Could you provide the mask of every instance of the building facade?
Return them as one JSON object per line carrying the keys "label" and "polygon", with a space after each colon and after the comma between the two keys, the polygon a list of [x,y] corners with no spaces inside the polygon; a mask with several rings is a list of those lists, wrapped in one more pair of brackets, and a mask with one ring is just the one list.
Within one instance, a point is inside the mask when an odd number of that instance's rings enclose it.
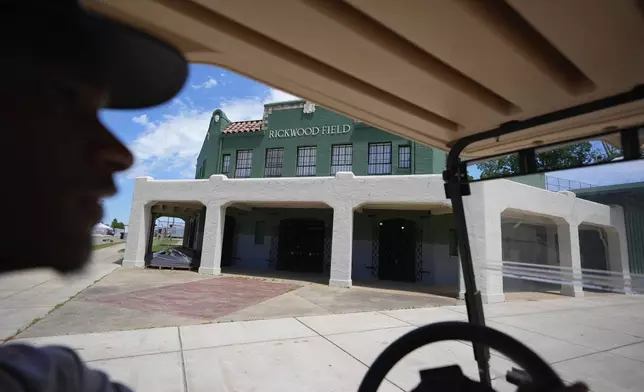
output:
{"label": "building facade", "polygon": [[644,274],[644,182],[588,188],[575,190],[577,197],[603,204],[612,205],[618,205],[622,207],[624,211],[625,225],[630,267],[631,272],[638,274]]}
{"label": "building facade", "polygon": [[445,152],[423,146],[377,129],[329,110],[312,105],[308,111],[304,110],[304,101],[266,104],[264,119],[232,123],[221,110],[214,111],[209,129],[197,162],[196,178],[206,178],[214,174],[223,174],[230,178],[291,177],[335,175],[339,171],[352,172],[356,175],[405,175],[442,173],[445,161]]}
{"label": "building facade", "polygon": [[[332,285],[350,287],[353,281],[390,280],[430,285],[444,292],[463,293],[458,247],[449,200],[445,198],[441,175],[445,162],[445,153],[401,138],[304,101],[294,101],[265,105],[263,119],[232,123],[220,109],[214,112],[197,162],[195,180],[156,181],[146,177],[136,181],[124,266],[142,267],[151,261],[150,236],[157,216],[176,216],[185,220],[184,246],[195,251],[200,257],[199,273],[218,274],[225,268],[252,271],[286,271],[327,277]],[[598,263],[626,288],[630,279],[622,208],[579,199],[571,192],[552,192],[545,189],[545,176],[537,175],[513,181],[502,180],[472,184],[472,195],[466,198],[469,231],[479,284],[486,302],[502,302],[506,290],[527,289],[556,289],[570,295],[582,295],[582,254],[580,247],[580,234],[585,226],[602,229],[606,239],[605,259]],[[503,278],[505,264],[513,262],[559,267],[567,271],[567,284],[556,285],[530,280],[529,269],[510,264],[510,273],[526,275],[522,280]]]}

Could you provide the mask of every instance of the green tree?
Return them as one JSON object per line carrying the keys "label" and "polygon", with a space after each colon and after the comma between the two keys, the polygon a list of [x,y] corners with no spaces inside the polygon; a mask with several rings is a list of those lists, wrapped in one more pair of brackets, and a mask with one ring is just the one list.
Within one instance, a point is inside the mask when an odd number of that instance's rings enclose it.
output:
{"label": "green tree", "polygon": [[[592,142],[582,142],[535,153],[536,163],[538,171],[552,171],[596,163],[610,161],[622,155],[621,150],[602,142],[590,143]],[[492,178],[519,173],[519,158],[518,154],[512,154],[477,164],[477,168],[481,171],[480,179]]]}
{"label": "green tree", "polygon": [[519,172],[519,163],[517,155],[509,155],[498,158],[489,160],[483,163],[476,165],[479,170],[481,170],[480,178],[483,179],[515,174]]}
{"label": "green tree", "polygon": [[124,223],[123,222],[119,222],[116,218],[114,218],[111,224],[111,227],[115,229],[124,229],[125,227]]}

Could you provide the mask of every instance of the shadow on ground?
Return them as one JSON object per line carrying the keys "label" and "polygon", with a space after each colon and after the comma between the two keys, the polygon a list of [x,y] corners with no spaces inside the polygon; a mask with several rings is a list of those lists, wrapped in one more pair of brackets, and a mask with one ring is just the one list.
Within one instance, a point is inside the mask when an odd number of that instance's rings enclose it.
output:
{"label": "shadow on ground", "polygon": [[304,280],[295,274],[281,278],[273,276],[242,276],[239,272],[218,277],[204,276],[193,272],[149,269],[118,269],[23,332],[19,337],[31,337],[195,324],[222,321],[249,320],[400,309],[459,304],[458,300],[428,293],[406,292],[394,286],[374,287],[359,285],[351,289],[328,287],[325,278]]}
{"label": "shadow on ground", "polygon": [[[228,321],[238,321],[324,315],[332,314],[419,308],[461,304],[454,289],[449,288],[384,281],[356,282],[351,289],[328,287],[326,277],[288,273],[270,274],[228,270],[223,276],[214,277],[187,271],[144,269],[123,269],[119,268],[66,303],[21,333],[19,337],[28,337],[124,330]],[[524,293],[506,293],[506,301],[522,301],[561,298],[557,293]]]}
{"label": "shadow on ground", "polygon": [[[354,279],[352,283],[353,287],[358,287],[368,289],[375,289],[420,294],[428,294],[452,298],[456,298],[459,290],[455,287],[427,285],[410,282],[388,281],[370,279],[364,280]],[[294,282],[298,284],[307,283],[313,283],[323,285],[327,285],[329,277],[321,274],[316,274],[298,273],[286,271],[275,271],[255,270],[239,269],[232,267],[225,267],[221,270],[225,275],[267,279],[274,281],[283,281]]]}

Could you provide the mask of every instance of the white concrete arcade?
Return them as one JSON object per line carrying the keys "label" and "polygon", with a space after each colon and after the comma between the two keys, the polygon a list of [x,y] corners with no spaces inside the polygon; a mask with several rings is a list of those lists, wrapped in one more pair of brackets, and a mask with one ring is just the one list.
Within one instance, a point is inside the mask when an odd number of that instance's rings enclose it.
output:
{"label": "white concrete arcade", "polygon": [[[221,255],[224,221],[227,207],[233,204],[302,204],[321,203],[333,209],[333,218],[329,285],[348,287],[352,286],[352,240],[354,211],[366,205],[394,205],[411,209],[419,205],[429,205],[440,210],[451,209],[450,201],[444,197],[443,181],[440,175],[388,176],[355,176],[351,173],[339,173],[334,177],[229,179],[222,175],[214,175],[206,180],[154,180],[149,177],[141,177],[136,180],[129,226],[129,233],[123,267],[144,267],[153,207],[160,201],[167,203],[204,205],[206,209],[202,243],[200,273],[217,275],[221,273]],[[579,226],[583,224],[602,228],[607,235],[609,269],[623,282],[625,291],[629,289],[630,279],[623,213],[620,207],[603,205],[576,198],[570,191],[557,193],[506,180],[472,183],[472,196],[464,197],[470,241],[477,279],[485,303],[504,302],[503,275],[500,268],[493,268],[503,263],[502,240],[502,215],[545,217],[556,223],[560,267],[570,271],[570,284],[561,286],[561,293],[572,296],[583,296],[581,284],[582,271],[579,244]],[[459,290],[464,291],[462,277]]]}

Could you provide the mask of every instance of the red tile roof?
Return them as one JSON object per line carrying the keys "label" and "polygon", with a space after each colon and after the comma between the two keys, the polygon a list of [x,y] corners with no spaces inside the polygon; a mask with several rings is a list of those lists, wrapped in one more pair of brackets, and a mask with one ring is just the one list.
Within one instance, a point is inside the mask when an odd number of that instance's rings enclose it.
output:
{"label": "red tile roof", "polygon": [[260,131],[262,126],[263,120],[254,120],[250,121],[243,121],[230,123],[228,127],[223,131],[224,134],[253,132]]}

